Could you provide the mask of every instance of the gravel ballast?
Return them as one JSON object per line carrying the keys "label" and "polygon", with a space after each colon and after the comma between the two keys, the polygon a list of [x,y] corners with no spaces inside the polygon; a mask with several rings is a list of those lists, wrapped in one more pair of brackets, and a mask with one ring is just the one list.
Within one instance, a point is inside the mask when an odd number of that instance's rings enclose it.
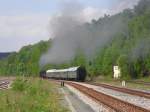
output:
{"label": "gravel ballast", "polygon": [[142,97],[131,95],[126,93],[120,92],[113,90],[105,88],[98,86],[87,84],[75,82],[76,83],[80,84],[87,87],[91,88],[97,91],[105,94],[108,95],[112,96],[119,99],[133,104],[146,109],[150,110],[150,99],[149,99]]}
{"label": "gravel ballast", "polygon": [[110,110],[111,109],[107,107],[102,104],[101,104],[97,102],[96,102],[84,94],[82,93],[78,90],[73,87],[66,84],[65,86],[72,92],[77,95],[79,99],[80,99],[85,103],[89,105],[95,112],[109,112]]}

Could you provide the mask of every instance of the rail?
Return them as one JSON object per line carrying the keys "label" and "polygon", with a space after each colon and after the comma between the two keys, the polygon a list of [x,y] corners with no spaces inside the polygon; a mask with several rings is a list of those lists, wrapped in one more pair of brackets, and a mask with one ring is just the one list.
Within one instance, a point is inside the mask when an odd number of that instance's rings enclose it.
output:
{"label": "rail", "polygon": [[105,105],[106,105],[114,110],[118,112],[150,112],[150,110],[148,110],[146,109],[135,105],[121,100],[105,94],[92,89],[93,88],[89,88],[79,84],[71,82],[64,82],[66,83],[71,86],[72,86],[80,91],[85,94],[99,102]]}

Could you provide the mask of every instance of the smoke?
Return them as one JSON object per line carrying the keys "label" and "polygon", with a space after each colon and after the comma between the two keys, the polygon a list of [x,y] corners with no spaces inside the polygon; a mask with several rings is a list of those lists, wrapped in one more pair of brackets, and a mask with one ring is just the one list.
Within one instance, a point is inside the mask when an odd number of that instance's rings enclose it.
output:
{"label": "smoke", "polygon": [[139,59],[144,59],[149,55],[150,47],[150,39],[146,38],[144,39],[138,41],[140,42],[137,42],[137,43],[134,48],[133,48],[131,52],[131,57],[130,55],[131,59],[132,60],[134,60],[132,61]]}
{"label": "smoke", "polygon": [[111,21],[109,16],[105,17],[106,18],[101,21],[100,19],[98,24],[95,20],[91,23],[86,23],[84,20],[84,13],[83,15],[84,8],[82,5],[77,2],[68,2],[65,4],[63,4],[62,11],[60,15],[53,18],[51,22],[51,32],[53,36],[52,45],[48,52],[43,55],[40,60],[40,65],[44,65],[50,63],[54,64],[63,63],[72,60],[79,49],[84,53],[87,58],[91,58],[96,52],[98,50],[106,45],[114,36],[117,32],[121,32],[121,30],[124,26],[123,18],[119,17],[121,16],[116,17],[112,17]]}
{"label": "smoke", "polygon": [[123,11],[125,9],[133,9],[135,5],[136,6],[139,2],[141,0],[117,0],[117,2],[113,7],[111,13],[115,14],[121,12],[119,11]]}

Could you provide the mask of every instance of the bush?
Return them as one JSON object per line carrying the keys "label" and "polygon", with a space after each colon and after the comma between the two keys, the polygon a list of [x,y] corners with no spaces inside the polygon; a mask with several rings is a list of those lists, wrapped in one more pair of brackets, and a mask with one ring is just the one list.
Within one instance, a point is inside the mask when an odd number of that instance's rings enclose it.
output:
{"label": "bush", "polygon": [[67,112],[67,110],[59,104],[59,100],[58,100],[60,96],[57,92],[57,91],[54,85],[52,85],[49,81],[43,80],[36,78],[17,78],[12,85],[12,89],[5,91],[0,91],[0,97],[1,101],[0,102],[0,112]]}
{"label": "bush", "polygon": [[12,89],[16,91],[23,91],[28,87],[27,80],[23,79],[25,78],[20,78],[18,77],[14,82],[12,85]]}

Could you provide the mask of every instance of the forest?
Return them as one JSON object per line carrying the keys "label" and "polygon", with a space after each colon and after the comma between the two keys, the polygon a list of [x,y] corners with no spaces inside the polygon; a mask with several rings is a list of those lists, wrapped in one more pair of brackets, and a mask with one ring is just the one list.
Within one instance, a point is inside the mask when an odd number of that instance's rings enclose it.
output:
{"label": "forest", "polygon": [[108,27],[117,20],[121,20],[122,24],[121,28],[117,31],[105,46],[96,49],[96,52],[92,58],[87,58],[83,52],[79,49],[73,59],[68,62],[64,63],[56,64],[52,64],[50,63],[42,67],[40,66],[39,61],[41,56],[51,47],[51,43],[53,43],[53,39],[46,41],[42,41],[36,44],[32,45],[24,46],[18,53],[13,53],[6,58],[0,60],[0,75],[10,75],[17,76],[15,75],[34,76],[38,76],[40,70],[44,70],[54,68],[63,68],[73,66],[85,66],[87,69],[89,77],[96,77],[100,75],[108,77],[112,77],[113,73],[112,69],[114,65],[118,65],[121,69],[121,79],[133,79],[150,76],[150,0],[142,0],[132,9],[127,9],[117,14],[111,16],[106,14],[102,17],[97,20],[92,20],[90,23],[86,23],[85,26],[95,32],[103,30],[104,27]]}

